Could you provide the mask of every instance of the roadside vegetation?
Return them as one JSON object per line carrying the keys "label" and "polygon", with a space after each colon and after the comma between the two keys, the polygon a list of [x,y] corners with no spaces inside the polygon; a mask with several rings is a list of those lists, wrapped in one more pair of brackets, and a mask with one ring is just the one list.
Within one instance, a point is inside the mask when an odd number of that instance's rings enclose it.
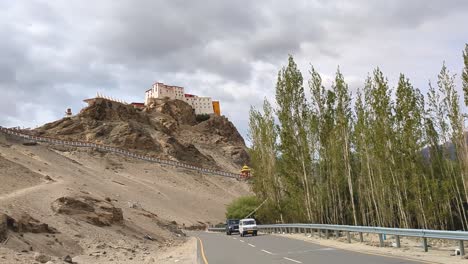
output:
{"label": "roadside vegetation", "polygon": [[[422,94],[403,73],[395,87],[390,87],[384,73],[377,67],[355,94],[351,94],[344,77],[338,67],[332,87],[325,87],[317,70],[311,66],[306,83],[291,55],[287,65],[278,72],[275,107],[265,99],[263,109],[252,108],[250,112],[249,136],[252,143],[251,154],[253,173],[253,189],[259,201],[268,200],[256,215],[264,222],[298,222],[415,228],[468,230],[468,149],[465,131],[464,106],[456,89],[457,77],[443,64],[436,81],[429,83],[427,94]],[[461,77],[464,96],[464,104],[468,106],[468,43],[463,53],[464,67]]]}
{"label": "roadside vegetation", "polygon": [[236,199],[227,206],[226,218],[229,219],[243,219],[256,209],[260,203],[258,201],[257,197],[253,196],[244,196]]}

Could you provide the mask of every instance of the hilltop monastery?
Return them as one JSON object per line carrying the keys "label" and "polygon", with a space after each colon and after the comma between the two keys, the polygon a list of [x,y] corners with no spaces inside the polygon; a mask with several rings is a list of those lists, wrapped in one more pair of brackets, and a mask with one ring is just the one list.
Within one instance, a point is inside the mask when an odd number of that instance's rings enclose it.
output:
{"label": "hilltop monastery", "polygon": [[[196,115],[205,114],[214,114],[220,116],[221,114],[220,105],[220,101],[213,101],[211,97],[202,97],[191,94],[186,94],[183,87],[166,85],[163,83],[155,82],[150,89],[146,90],[145,95],[145,103],[139,103],[135,102],[131,103],[134,107],[139,108],[143,108],[151,103],[152,99],[176,99],[181,100],[189,104],[194,110]],[[127,104],[124,101],[106,97],[99,94],[94,98],[86,99],[83,101],[89,104],[89,105],[99,100],[105,99]],[[72,116],[71,109],[67,109],[65,116],[70,117]]]}
{"label": "hilltop monastery", "polygon": [[145,105],[149,104],[153,98],[157,99],[161,99],[165,98],[182,100],[191,105],[197,115],[202,114],[213,114],[220,115],[220,105],[219,101],[213,101],[211,97],[203,97],[190,94],[186,94],[183,87],[166,85],[163,83],[157,82],[152,85],[152,87],[145,92]]}

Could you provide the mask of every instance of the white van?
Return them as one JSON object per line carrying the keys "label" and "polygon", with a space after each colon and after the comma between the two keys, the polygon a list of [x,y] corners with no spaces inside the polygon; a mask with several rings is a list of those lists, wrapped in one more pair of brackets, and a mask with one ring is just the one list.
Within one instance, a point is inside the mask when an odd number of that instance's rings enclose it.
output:
{"label": "white van", "polygon": [[248,218],[250,219],[241,219],[239,222],[239,232],[241,237],[246,236],[244,235],[250,234],[253,236],[257,236],[257,228],[255,219]]}

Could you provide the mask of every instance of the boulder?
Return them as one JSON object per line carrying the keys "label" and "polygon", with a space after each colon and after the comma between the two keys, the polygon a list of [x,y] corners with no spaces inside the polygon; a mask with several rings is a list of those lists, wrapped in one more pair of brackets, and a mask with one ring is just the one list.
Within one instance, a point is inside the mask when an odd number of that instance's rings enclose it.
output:
{"label": "boulder", "polygon": [[7,222],[8,228],[15,232],[22,233],[57,233],[57,230],[54,228],[49,226],[48,224],[42,223],[38,220],[32,217],[26,213],[20,213],[22,214],[15,215],[11,217],[7,216]]}
{"label": "boulder", "polygon": [[68,255],[64,257],[63,260],[64,262],[69,263],[73,263],[72,258]]}
{"label": "boulder", "polygon": [[42,263],[46,263],[51,260],[51,257],[41,253],[35,253],[34,255],[34,259],[39,262]]}
{"label": "boulder", "polygon": [[121,223],[123,220],[123,213],[121,208],[114,207],[112,203],[107,201],[94,198],[87,196],[79,196],[75,197],[62,197],[53,202],[52,208],[56,213],[69,215],[97,226],[109,226],[116,223]]}

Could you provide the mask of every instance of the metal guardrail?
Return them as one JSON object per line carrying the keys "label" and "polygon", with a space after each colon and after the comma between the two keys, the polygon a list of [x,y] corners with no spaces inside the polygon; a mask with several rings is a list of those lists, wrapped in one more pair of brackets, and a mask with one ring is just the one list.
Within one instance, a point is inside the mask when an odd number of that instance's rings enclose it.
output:
{"label": "metal guardrail", "polygon": [[[448,231],[438,230],[416,229],[407,229],[363,226],[335,225],[319,224],[272,224],[270,225],[257,225],[258,230],[262,231],[265,233],[296,233],[313,234],[314,230],[316,230],[320,238],[322,235],[327,239],[334,233],[335,237],[339,237],[341,232],[345,232],[347,237],[347,242],[351,244],[351,233],[358,233],[360,242],[364,242],[363,235],[364,233],[371,234],[377,234],[379,237],[379,243],[380,247],[385,247],[384,236],[389,235],[395,236],[396,247],[401,248],[400,237],[418,237],[423,239],[423,248],[426,253],[428,250],[428,238],[438,239],[453,240],[459,241],[459,248],[461,257],[465,255],[464,245],[464,241],[468,239],[468,232],[462,231]],[[226,228],[220,228],[210,227],[207,231],[220,232],[224,232]]]}
{"label": "metal guardrail", "polygon": [[215,232],[222,232],[226,231],[226,228],[224,227],[210,227],[209,226],[208,231]]}
{"label": "metal guardrail", "polygon": [[122,155],[128,157],[132,158],[160,164],[172,166],[185,169],[199,172],[204,174],[221,176],[231,178],[240,179],[240,175],[233,173],[209,169],[202,168],[188,164],[183,163],[176,161],[169,160],[156,158],[149,156],[136,154],[126,150],[105,145],[87,142],[73,141],[69,141],[58,139],[46,137],[40,137],[32,135],[25,134],[22,130],[17,129],[13,129],[7,128],[0,126],[0,132],[5,134],[26,140],[36,142],[43,142],[56,145],[61,145],[77,147],[84,147],[95,148],[100,150],[114,153]]}

